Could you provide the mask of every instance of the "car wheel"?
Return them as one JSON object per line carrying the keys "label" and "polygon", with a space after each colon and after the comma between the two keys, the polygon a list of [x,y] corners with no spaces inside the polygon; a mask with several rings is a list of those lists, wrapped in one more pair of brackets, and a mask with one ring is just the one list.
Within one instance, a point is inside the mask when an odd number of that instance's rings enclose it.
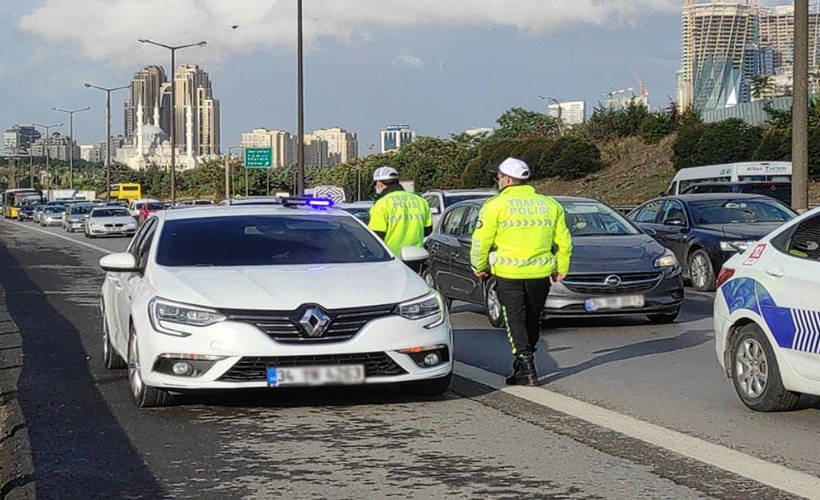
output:
{"label": "car wheel", "polygon": [[705,250],[699,249],[692,253],[689,258],[689,276],[693,287],[697,290],[703,292],[714,291],[716,282],[715,272],[708,254]]}
{"label": "car wheel", "polygon": [[103,360],[105,368],[109,370],[126,368],[127,365],[121,356],[116,352],[111,344],[109,334],[105,313],[103,310]]}
{"label": "car wheel", "polygon": [[499,300],[496,289],[497,285],[495,281],[491,281],[487,286],[485,294],[485,308],[488,319],[491,325],[496,328],[500,328],[504,326],[503,309]]}
{"label": "car wheel", "polygon": [[159,407],[169,405],[171,401],[171,396],[168,391],[152,387],[146,386],[141,377],[139,356],[137,342],[137,336],[134,328],[132,325],[129,330],[128,349],[128,381],[132,399],[138,408],[142,408]]}
{"label": "car wheel", "polygon": [[428,380],[416,382],[408,382],[400,385],[400,390],[404,395],[430,397],[443,395],[448,389],[451,383],[452,372],[444,377]]}
{"label": "car wheel", "polygon": [[668,313],[664,313],[648,314],[647,317],[652,324],[669,324],[674,322],[678,317],[680,313],[680,308],[676,308],[673,312]]}
{"label": "car wheel", "polygon": [[800,394],[786,390],[783,386],[777,362],[773,351],[765,335],[756,324],[747,324],[739,329],[732,341],[731,350],[731,371],[733,384],[738,395],[743,403],[752,410],[764,412],[791,410],[799,404]]}
{"label": "car wheel", "polygon": [[428,265],[422,273],[422,277],[430,288],[434,289],[440,293],[448,310],[452,308],[452,299],[447,298],[441,291],[438,287],[436,283],[430,268]]}

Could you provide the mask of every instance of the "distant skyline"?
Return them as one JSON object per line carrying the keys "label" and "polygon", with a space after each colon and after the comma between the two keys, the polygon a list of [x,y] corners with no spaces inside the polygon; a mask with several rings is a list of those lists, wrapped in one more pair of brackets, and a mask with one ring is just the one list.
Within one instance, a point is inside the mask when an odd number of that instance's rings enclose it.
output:
{"label": "distant skyline", "polygon": [[[419,135],[447,137],[473,127],[490,127],[504,110],[517,106],[546,113],[548,102],[538,96],[549,96],[563,101],[586,100],[589,114],[605,92],[633,86],[638,93],[638,76],[648,86],[652,107],[665,107],[675,92],[675,72],[680,68],[680,22],[682,1],[672,0],[413,0],[304,0],[306,131],[337,126],[359,134],[360,153],[368,152],[367,144],[379,144],[379,131],[388,124],[410,124]],[[222,149],[239,143],[241,133],[260,127],[296,131],[295,0],[248,0],[233,2],[214,0],[50,0],[22,2],[3,0],[4,15],[0,21],[0,43],[5,48],[0,63],[0,127],[63,122],[66,117],[50,109],[92,106],[92,111],[75,116],[76,141],[85,145],[105,139],[105,94],[82,87],[83,81],[102,86],[123,86],[146,65],[157,64],[169,71],[170,51],[136,42],[141,37],[172,45],[208,40],[208,46],[177,51],[177,64],[196,64],[210,74],[215,98],[222,103]],[[112,127],[114,134],[123,132],[123,102],[128,93],[124,91],[112,95]],[[790,2],[770,1],[761,5],[776,5]],[[68,124],[58,131],[68,134]]]}

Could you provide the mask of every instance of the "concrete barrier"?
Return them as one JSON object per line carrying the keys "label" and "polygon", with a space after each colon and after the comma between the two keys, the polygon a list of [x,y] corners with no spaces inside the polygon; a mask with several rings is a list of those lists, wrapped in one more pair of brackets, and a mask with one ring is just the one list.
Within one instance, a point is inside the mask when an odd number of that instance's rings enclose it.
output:
{"label": "concrete barrier", "polygon": [[32,499],[36,497],[34,469],[27,427],[19,399],[18,382],[22,369],[24,359],[22,339],[20,332],[7,309],[5,291],[0,287],[0,499]]}

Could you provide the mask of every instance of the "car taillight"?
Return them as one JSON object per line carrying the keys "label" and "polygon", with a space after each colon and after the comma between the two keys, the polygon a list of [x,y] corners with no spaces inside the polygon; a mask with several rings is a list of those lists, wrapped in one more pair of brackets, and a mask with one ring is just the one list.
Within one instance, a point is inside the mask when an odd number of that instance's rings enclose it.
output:
{"label": "car taillight", "polygon": [[722,267],[720,271],[716,280],[716,288],[719,288],[735,274],[735,270],[731,268]]}

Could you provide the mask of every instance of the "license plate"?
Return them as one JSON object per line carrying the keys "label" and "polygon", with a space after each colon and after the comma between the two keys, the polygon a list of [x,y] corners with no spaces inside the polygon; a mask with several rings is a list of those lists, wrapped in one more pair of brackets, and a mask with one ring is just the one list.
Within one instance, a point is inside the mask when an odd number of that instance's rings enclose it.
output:
{"label": "license plate", "polygon": [[636,295],[634,296],[621,296],[609,297],[591,298],[585,300],[585,309],[588,311],[593,311],[609,309],[634,308],[644,307],[644,296],[640,295]]}
{"label": "license plate", "polygon": [[267,367],[267,384],[272,387],[295,386],[311,386],[335,384],[362,384],[365,379],[364,365],[346,365],[342,366],[287,367]]}

